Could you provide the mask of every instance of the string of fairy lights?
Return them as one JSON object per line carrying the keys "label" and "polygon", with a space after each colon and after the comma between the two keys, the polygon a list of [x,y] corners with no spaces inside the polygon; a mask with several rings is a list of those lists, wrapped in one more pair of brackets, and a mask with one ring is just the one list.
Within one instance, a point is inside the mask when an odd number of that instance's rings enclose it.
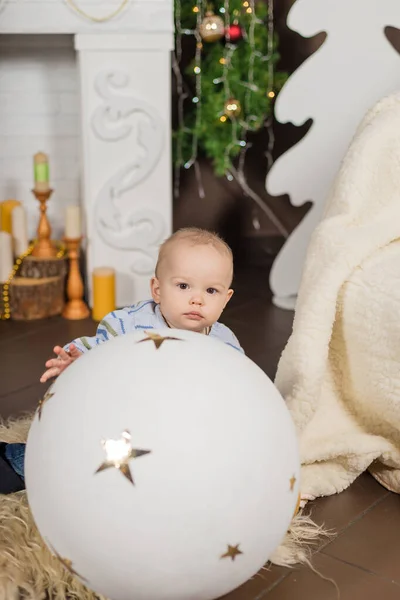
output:
{"label": "string of fairy lights", "polygon": [[[250,113],[251,93],[260,92],[254,81],[254,64],[256,59],[266,63],[268,71],[268,87],[265,92],[271,100],[275,97],[274,84],[274,63],[272,59],[274,50],[274,19],[273,0],[267,0],[267,19],[268,41],[267,53],[263,55],[257,47],[254,32],[256,26],[263,23],[257,15],[255,0],[242,0],[242,8],[250,18],[248,27],[240,27],[240,35],[250,47],[247,80],[239,83],[246,88],[243,111],[238,103],[232,97],[229,81],[229,71],[232,59],[238,47],[231,35],[235,34],[235,27],[239,27],[235,15],[235,11],[231,11],[230,0],[225,0],[219,10],[219,16],[209,12],[205,0],[196,0],[192,9],[196,16],[196,25],[194,29],[182,29],[181,14],[181,0],[176,0],[175,8],[176,47],[173,62],[173,70],[176,78],[178,99],[178,127],[181,131],[192,135],[191,156],[185,161],[182,152],[182,139],[178,140],[176,151],[176,165],[174,183],[174,196],[178,197],[180,188],[180,165],[187,169],[194,168],[200,198],[205,197],[198,160],[199,142],[197,133],[202,117],[202,52],[204,35],[209,42],[225,36],[225,42],[219,62],[223,67],[221,76],[213,80],[214,85],[223,85],[225,101],[224,108],[218,116],[222,123],[230,117],[232,135],[230,143],[226,145],[224,158],[228,166],[226,176],[229,181],[235,180],[240,186],[243,192],[253,200],[256,207],[263,212],[274,225],[281,235],[288,237],[289,232],[274,212],[256,192],[248,184],[245,174],[246,155],[251,146],[247,138],[249,133],[253,130],[252,124],[259,121],[259,116]],[[194,95],[185,85],[181,70],[182,50],[182,36],[195,36],[196,46],[193,68],[195,79],[195,90]],[[265,154],[268,169],[272,166],[274,143],[273,120],[271,116],[266,119],[264,125],[268,132],[268,143]],[[195,127],[191,129],[185,127],[185,117],[184,104],[189,96],[195,107]],[[237,145],[240,149],[236,167],[229,158],[232,150]],[[253,225],[256,230],[260,228],[258,214],[255,210],[253,216]]]}
{"label": "string of fairy lights", "polygon": [[[192,98],[192,102],[197,105],[196,116],[196,124],[198,124],[201,118],[201,77],[202,41],[200,33],[200,28],[204,14],[203,0],[197,0],[192,12],[196,13],[196,29],[182,29],[181,16],[181,1],[177,2],[175,8],[175,51],[173,55],[172,66],[176,78],[178,98],[178,126],[180,130],[187,133],[191,133],[190,129],[185,127],[185,122],[184,103],[190,92],[185,87],[180,66],[182,57],[182,35],[193,35],[196,39],[196,47],[194,63],[195,83],[196,94]],[[192,154],[188,161],[183,165],[187,169],[194,165],[196,174],[199,196],[204,199],[204,190],[202,182],[200,169],[197,161],[198,149],[198,140],[195,130],[192,134]],[[177,147],[177,158],[175,170],[174,185],[174,196],[178,198],[180,187],[180,169],[183,162],[182,145],[182,138],[178,138]]]}

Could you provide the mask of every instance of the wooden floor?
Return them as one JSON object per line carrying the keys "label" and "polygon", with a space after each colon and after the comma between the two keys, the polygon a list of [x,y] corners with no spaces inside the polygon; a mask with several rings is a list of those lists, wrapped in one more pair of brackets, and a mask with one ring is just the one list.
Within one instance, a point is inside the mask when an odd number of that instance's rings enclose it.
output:
{"label": "wooden floor", "polygon": [[[338,532],[337,537],[313,556],[313,566],[325,576],[334,579],[340,590],[340,600],[400,600],[400,499],[383,488],[368,475],[363,475],[345,492],[337,496],[318,500],[311,505],[314,520]],[[54,344],[63,344],[79,335],[95,333],[96,324],[91,321],[69,322],[59,318],[28,323],[12,322],[0,322],[0,413],[3,418],[33,409],[45,388],[38,382],[46,359],[51,356]],[[273,379],[280,354],[290,333],[293,314],[279,310],[272,305],[265,271],[254,269],[238,273],[235,285],[236,292],[222,319],[236,334],[248,355]],[[236,591],[224,597],[225,600],[337,600],[337,591],[333,585],[319,577],[308,567],[291,570],[270,566]]]}

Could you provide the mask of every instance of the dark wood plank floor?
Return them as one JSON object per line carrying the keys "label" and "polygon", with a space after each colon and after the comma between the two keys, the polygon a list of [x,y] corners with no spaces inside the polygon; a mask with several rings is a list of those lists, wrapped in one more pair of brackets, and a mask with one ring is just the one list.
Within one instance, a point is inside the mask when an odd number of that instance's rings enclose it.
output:
{"label": "dark wood plank floor", "polygon": [[[312,513],[316,521],[339,532],[337,537],[314,555],[313,564],[319,572],[335,581],[340,591],[340,600],[400,600],[400,545],[397,538],[400,527],[400,499],[380,486],[366,473],[345,492],[337,496],[318,500],[312,504]],[[52,349],[55,344],[62,344],[80,335],[94,333],[97,325],[90,320],[75,322],[54,318],[30,323],[0,322],[0,413],[3,418],[33,409],[45,387],[38,382],[45,360],[52,355]],[[290,333],[293,315],[289,312],[279,310],[271,304],[267,273],[261,269],[239,271],[235,284],[235,294],[222,319],[237,335],[249,357],[253,360],[273,379],[280,354]],[[270,566],[233,593],[225,596],[224,600],[337,600],[337,591],[331,583],[322,579],[307,567],[291,570]]]}

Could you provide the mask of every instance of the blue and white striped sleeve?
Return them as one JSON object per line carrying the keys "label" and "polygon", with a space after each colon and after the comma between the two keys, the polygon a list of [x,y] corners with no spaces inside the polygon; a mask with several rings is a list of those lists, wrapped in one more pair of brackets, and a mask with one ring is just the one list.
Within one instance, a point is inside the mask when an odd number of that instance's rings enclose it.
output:
{"label": "blue and white striped sleeve", "polygon": [[95,347],[113,338],[127,333],[134,330],[135,323],[134,318],[134,313],[130,313],[126,308],[113,311],[107,315],[100,321],[95,335],[90,337],[86,336],[80,337],[73,340],[64,346],[64,350],[68,351],[70,344],[74,344],[80,352],[85,353]]}
{"label": "blue and white striped sleeve", "polygon": [[211,333],[211,337],[215,337],[219,339],[226,344],[234,348],[240,352],[244,354],[244,351],[234,333],[226,326],[221,323],[217,322],[212,328]]}

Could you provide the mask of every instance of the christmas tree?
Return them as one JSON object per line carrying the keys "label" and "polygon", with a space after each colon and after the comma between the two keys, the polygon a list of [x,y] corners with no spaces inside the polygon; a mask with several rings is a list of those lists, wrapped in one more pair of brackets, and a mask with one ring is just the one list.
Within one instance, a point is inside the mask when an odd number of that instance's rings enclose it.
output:
{"label": "christmas tree", "polygon": [[[273,27],[272,0],[257,3],[253,0],[220,0],[210,4],[202,0],[193,1],[175,0],[176,51],[174,65],[178,91],[178,123],[174,137],[175,163],[178,169],[195,165],[199,153],[211,159],[216,175],[232,177],[232,172],[243,178],[244,157],[249,146],[247,135],[260,130],[271,116],[274,98],[286,79],[286,74],[275,70],[278,59],[277,42]],[[182,68],[182,43],[188,37],[193,39],[193,58],[186,68]]]}

